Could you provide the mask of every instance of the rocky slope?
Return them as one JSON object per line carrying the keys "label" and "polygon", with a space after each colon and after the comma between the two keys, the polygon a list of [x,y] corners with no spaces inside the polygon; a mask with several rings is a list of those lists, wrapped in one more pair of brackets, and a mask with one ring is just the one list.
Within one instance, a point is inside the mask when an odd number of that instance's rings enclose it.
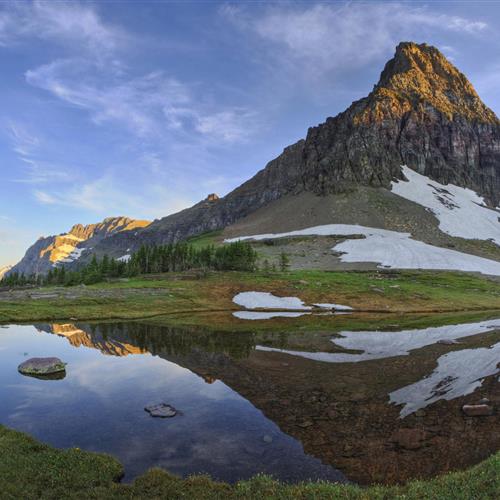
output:
{"label": "rocky slope", "polygon": [[146,227],[151,222],[143,220],[136,220],[125,217],[109,217],[98,223],[86,225],[77,224],[72,227],[69,232],[58,235],[40,238],[29,248],[21,261],[8,272],[18,272],[27,275],[45,273],[54,266],[77,261],[86,253],[90,254],[93,248],[106,238],[122,232],[131,232]]}
{"label": "rocky slope", "polygon": [[483,104],[470,82],[434,47],[405,42],[398,45],[394,58],[387,63],[377,84],[367,97],[355,102],[344,112],[318,126],[309,129],[306,138],[290,146],[251,179],[221,199],[205,200],[192,207],[154,222],[136,235],[129,233],[118,234],[101,242],[95,249],[99,253],[123,254],[128,248],[135,248],[142,243],[165,243],[228,226],[275,200],[305,192],[320,196],[351,192],[361,186],[390,190],[393,179],[405,179],[400,166],[404,165],[442,184],[450,183],[471,189],[483,196],[490,207],[496,207],[500,201],[500,122],[493,112]]}

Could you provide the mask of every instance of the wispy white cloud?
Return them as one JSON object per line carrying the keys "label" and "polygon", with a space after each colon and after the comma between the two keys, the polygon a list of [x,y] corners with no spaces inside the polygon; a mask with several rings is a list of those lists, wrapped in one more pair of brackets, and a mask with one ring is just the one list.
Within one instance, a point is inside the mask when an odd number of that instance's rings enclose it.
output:
{"label": "wispy white cloud", "polygon": [[35,190],[34,193],[35,199],[39,202],[43,204],[56,204],[57,202],[56,198],[44,191],[39,190]]}
{"label": "wispy white cloud", "polygon": [[73,174],[66,168],[54,165],[55,163],[40,159],[40,150],[42,146],[42,141],[40,137],[34,134],[25,126],[18,122],[10,121],[5,124],[6,133],[11,142],[13,151],[17,154],[22,166],[21,171],[19,176],[9,180],[14,182],[32,184],[38,184],[50,182],[65,182],[73,179]]}
{"label": "wispy white cloud", "polygon": [[242,141],[257,131],[256,113],[240,107],[219,110],[210,108],[202,99],[194,95],[189,85],[158,71],[139,77],[130,77],[123,73],[119,75],[109,73],[107,69],[88,60],[76,59],[63,59],[26,71],[26,80],[30,84],[48,91],[65,102],[88,111],[96,124],[114,122],[126,127],[140,137],[152,139],[156,136],[164,136],[167,130],[193,133],[197,133],[206,138],[218,141],[235,142]]}
{"label": "wispy white cloud", "polygon": [[26,2],[22,1],[3,3],[0,12],[0,45],[9,45],[24,39],[33,37],[57,42],[63,44],[76,44],[82,49],[88,50],[97,55],[101,55],[112,52],[126,45],[128,41],[128,35],[120,28],[104,23],[93,6],[77,2],[41,1],[37,0],[32,2]]}
{"label": "wispy white cloud", "polygon": [[151,73],[137,78],[120,78],[108,73],[107,69],[97,67],[92,61],[79,59],[65,59],[56,61],[26,72],[26,79],[29,84],[46,90],[65,102],[90,112],[93,121],[98,124],[110,121],[118,122],[143,137],[162,130],[160,123],[164,115],[163,110],[174,103],[178,105],[188,104],[189,98],[186,87],[175,79],[166,76],[160,72]]}
{"label": "wispy white cloud", "polygon": [[15,152],[24,157],[28,156],[39,147],[40,141],[38,137],[30,133],[23,127],[19,124],[11,121],[7,125],[7,132],[13,144],[13,148]]}
{"label": "wispy white cloud", "polygon": [[243,108],[235,109],[218,112],[211,114],[197,117],[197,122],[195,127],[197,131],[204,135],[210,136],[219,140],[231,142],[238,142],[246,140],[250,134],[254,132],[257,119],[256,113]]}
{"label": "wispy white cloud", "polygon": [[329,4],[321,3],[292,5],[288,4],[268,7],[262,10],[249,9],[232,5],[222,7],[220,13],[230,22],[239,29],[252,33],[269,44],[270,48],[278,51],[274,60],[293,66],[295,75],[298,62],[303,69],[302,75],[312,77],[341,68],[359,67],[387,53],[401,40],[407,40],[423,34],[425,30],[444,32],[457,32],[467,35],[477,35],[487,31],[488,26],[486,22],[436,12],[426,7],[417,7],[404,3],[348,2],[343,4],[335,3]]}
{"label": "wispy white cloud", "polygon": [[33,196],[37,202],[44,205],[67,207],[97,214],[101,216],[118,215],[127,215],[139,218],[158,218],[173,213],[193,204],[193,200],[181,194],[174,185],[164,186],[153,183],[144,183],[143,178],[140,191],[135,190],[132,186],[127,186],[121,182],[117,173],[109,172],[99,178],[77,185],[72,185],[63,190],[57,190],[49,188],[42,190],[33,190]]}
{"label": "wispy white cloud", "polygon": [[95,180],[78,185],[74,185],[62,190],[57,191],[52,189],[40,190],[35,190],[33,194],[35,198],[39,203],[47,205],[57,205],[77,208],[97,213],[103,213],[107,211],[112,214],[116,208],[128,207],[137,202],[138,197],[129,193],[123,193],[117,190],[115,186],[115,179],[110,175],[105,175]]}

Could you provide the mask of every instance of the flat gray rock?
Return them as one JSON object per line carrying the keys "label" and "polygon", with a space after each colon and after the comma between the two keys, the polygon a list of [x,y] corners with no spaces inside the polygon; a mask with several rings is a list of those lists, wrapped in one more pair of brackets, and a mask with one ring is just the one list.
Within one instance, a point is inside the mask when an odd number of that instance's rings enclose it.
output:
{"label": "flat gray rock", "polygon": [[486,404],[479,404],[475,405],[464,405],[461,410],[468,416],[474,417],[479,416],[489,416],[493,415],[493,407]]}
{"label": "flat gray rock", "polygon": [[145,411],[149,413],[152,417],[163,418],[169,418],[174,417],[177,413],[176,409],[170,405],[163,403],[152,405],[144,407]]}
{"label": "flat gray rock", "polygon": [[18,371],[24,375],[41,376],[47,376],[65,372],[66,368],[66,364],[56,357],[50,357],[46,358],[32,358],[25,361],[18,366]]}

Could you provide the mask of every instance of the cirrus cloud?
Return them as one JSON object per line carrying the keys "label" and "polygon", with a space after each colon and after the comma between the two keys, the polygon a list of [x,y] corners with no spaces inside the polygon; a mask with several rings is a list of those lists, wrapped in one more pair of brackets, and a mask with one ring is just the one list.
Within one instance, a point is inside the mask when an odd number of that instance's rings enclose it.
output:
{"label": "cirrus cloud", "polygon": [[221,15],[241,31],[252,34],[270,45],[268,50],[275,51],[275,61],[292,66],[295,73],[298,63],[303,69],[302,74],[306,76],[316,76],[336,69],[362,66],[391,51],[399,41],[420,37],[425,32],[457,32],[466,35],[476,35],[486,32],[488,28],[487,23],[481,20],[471,19],[436,12],[426,7],[417,7],[404,3],[382,2],[347,2],[341,3],[286,4],[270,6],[262,10],[250,9],[231,4],[223,6],[220,10]]}

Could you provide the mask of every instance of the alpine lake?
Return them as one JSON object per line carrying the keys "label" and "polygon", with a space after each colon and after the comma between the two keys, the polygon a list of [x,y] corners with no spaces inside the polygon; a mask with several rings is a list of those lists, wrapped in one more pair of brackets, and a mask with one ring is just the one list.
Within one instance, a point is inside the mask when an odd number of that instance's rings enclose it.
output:
{"label": "alpine lake", "polygon": [[[5,325],[0,328],[0,423],[60,448],[78,447],[85,450],[108,453],[123,462],[126,482],[153,467],[161,467],[183,477],[207,472],[215,479],[232,482],[264,473],[286,482],[325,480],[362,484],[397,483],[469,467],[500,450],[500,313],[482,313],[470,318],[437,315],[413,317],[358,314],[326,314],[295,317],[235,317],[231,312],[198,316],[193,324],[169,324],[169,320],[95,323],[72,322],[26,325]],[[18,366],[31,357],[57,357],[67,363],[65,373],[52,379],[26,376],[18,372]],[[144,408],[164,403],[176,410],[171,418],[154,418]],[[491,415],[467,416],[463,406],[489,404]]]}

